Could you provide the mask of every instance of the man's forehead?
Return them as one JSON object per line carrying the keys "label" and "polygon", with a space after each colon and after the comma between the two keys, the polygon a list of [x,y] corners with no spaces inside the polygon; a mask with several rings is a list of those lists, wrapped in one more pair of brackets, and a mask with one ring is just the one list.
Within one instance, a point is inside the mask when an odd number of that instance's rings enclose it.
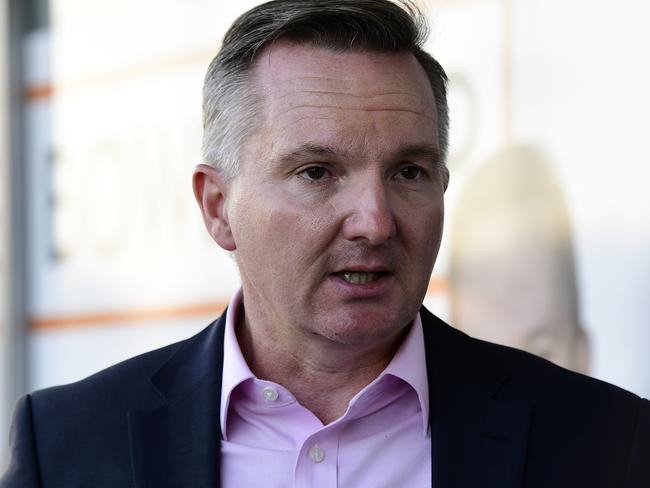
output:
{"label": "man's forehead", "polygon": [[[332,49],[281,40],[268,47],[260,54],[255,67],[255,75],[266,93],[273,92],[279,95],[300,91],[315,94],[344,94],[362,97],[372,97],[390,95],[417,97],[420,104],[425,103],[433,105],[434,98],[426,74],[415,57],[410,53],[379,53],[367,51],[337,51]],[[399,77],[400,82],[398,88],[394,81]],[[423,97],[423,88],[430,96]]]}
{"label": "man's forehead", "polygon": [[[259,133],[248,142],[248,151],[261,151],[275,156],[293,151],[307,143],[352,152],[358,155],[362,153],[382,159],[406,146],[425,145],[437,147],[437,117],[433,92],[423,69],[411,54],[385,54],[351,51],[339,52],[323,48],[284,42],[279,42],[261,53],[257,61],[254,78],[263,100],[261,108],[265,122]],[[246,159],[259,159],[260,154],[247,154]],[[379,130],[382,134],[379,139],[373,139]]]}

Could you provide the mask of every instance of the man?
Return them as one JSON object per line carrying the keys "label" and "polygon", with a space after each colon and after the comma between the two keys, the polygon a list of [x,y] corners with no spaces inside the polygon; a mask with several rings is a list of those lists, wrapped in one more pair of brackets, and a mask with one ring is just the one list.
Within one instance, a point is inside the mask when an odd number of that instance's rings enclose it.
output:
{"label": "man", "polygon": [[589,347],[587,335],[581,323],[573,249],[572,231],[564,194],[548,160],[538,149],[529,146],[519,145],[504,148],[478,168],[464,185],[461,194],[455,204],[454,221],[451,229],[449,270],[452,320],[454,326],[474,337],[528,351],[569,369],[585,374],[589,372]]}
{"label": "man", "polygon": [[219,245],[235,254],[243,284],[224,316],[194,338],[122,363],[79,383],[35,393],[18,402],[12,438],[12,463],[0,487],[85,487],[338,486],[342,487],[647,486],[650,476],[646,461],[650,446],[650,406],[630,393],[568,372],[525,353],[469,339],[420,308],[441,237],[447,132],[444,70],[421,50],[420,16],[410,3],[381,0],[278,0],[253,9],[235,22],[209,69],[205,86],[205,164],[194,170],[194,189],[207,229]]}

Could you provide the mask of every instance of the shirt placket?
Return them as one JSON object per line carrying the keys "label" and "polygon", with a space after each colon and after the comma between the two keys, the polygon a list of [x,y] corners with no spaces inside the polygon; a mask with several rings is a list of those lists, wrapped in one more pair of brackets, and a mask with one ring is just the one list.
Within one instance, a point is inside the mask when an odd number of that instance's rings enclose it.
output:
{"label": "shirt placket", "polygon": [[338,429],[324,429],[308,437],[302,445],[297,458],[294,473],[294,488],[333,488],[337,487],[338,440]]}

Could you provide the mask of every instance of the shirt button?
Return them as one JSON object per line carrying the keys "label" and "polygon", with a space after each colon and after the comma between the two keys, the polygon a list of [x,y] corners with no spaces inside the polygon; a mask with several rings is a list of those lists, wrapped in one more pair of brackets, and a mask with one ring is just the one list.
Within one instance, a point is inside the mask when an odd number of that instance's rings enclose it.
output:
{"label": "shirt button", "polygon": [[264,399],[268,402],[275,402],[278,398],[278,394],[277,390],[271,387],[265,387],[262,392]]}
{"label": "shirt button", "polygon": [[312,446],[309,451],[309,455],[311,459],[314,463],[319,463],[323,461],[325,456],[325,455],[324,451],[317,445]]}

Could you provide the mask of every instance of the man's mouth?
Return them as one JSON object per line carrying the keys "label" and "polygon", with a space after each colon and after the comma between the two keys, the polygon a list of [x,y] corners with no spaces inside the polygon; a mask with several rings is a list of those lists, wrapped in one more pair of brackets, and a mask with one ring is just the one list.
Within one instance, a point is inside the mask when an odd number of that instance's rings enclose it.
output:
{"label": "man's mouth", "polygon": [[341,278],[348,283],[362,285],[370,283],[380,278],[386,274],[385,272],[340,272],[335,275]]}

